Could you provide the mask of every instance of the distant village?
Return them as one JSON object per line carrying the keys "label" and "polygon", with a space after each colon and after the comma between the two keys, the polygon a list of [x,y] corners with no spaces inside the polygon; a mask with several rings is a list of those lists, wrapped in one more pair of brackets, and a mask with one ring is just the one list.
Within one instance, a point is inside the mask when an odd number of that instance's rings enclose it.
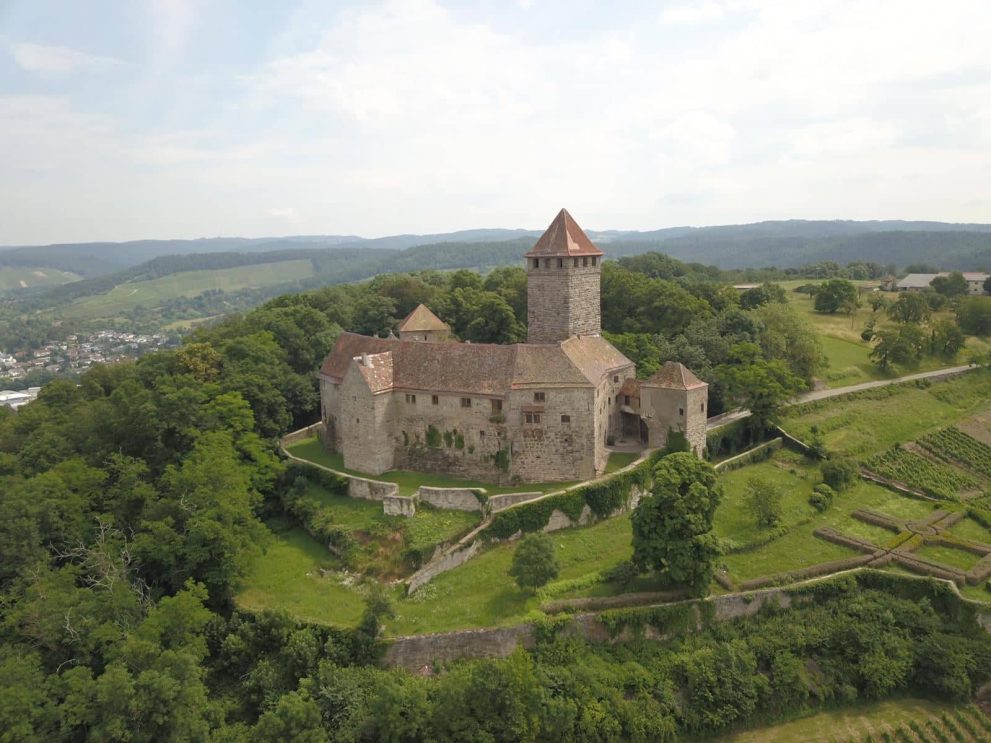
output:
{"label": "distant village", "polygon": [[[86,335],[68,335],[65,340],[48,342],[39,348],[10,353],[0,348],[0,386],[22,386],[31,373],[70,374],[82,372],[94,364],[118,361],[137,357],[149,352],[175,343],[175,340],[164,334],[149,335],[105,329]],[[22,390],[0,390],[0,406],[6,406],[16,409],[36,398],[39,388],[33,386]]]}

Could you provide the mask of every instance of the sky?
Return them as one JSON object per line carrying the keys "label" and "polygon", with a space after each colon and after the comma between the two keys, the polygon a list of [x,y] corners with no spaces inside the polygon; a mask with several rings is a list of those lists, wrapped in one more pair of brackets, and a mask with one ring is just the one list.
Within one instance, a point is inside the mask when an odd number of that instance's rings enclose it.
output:
{"label": "sky", "polygon": [[335,234],[374,236],[491,227],[542,229],[563,205],[588,229],[637,229],[755,222],[766,219],[924,219],[991,222],[991,6],[987,0],[714,0],[662,2],[370,0],[358,3],[307,0],[0,0],[0,245],[132,239]]}

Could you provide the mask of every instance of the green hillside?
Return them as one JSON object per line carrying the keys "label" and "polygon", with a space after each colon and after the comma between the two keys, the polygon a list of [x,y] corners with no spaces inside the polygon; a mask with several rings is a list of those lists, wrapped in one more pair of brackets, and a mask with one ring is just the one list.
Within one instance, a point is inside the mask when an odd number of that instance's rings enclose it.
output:
{"label": "green hillside", "polygon": [[5,266],[0,268],[0,295],[13,290],[63,284],[80,279],[79,275],[67,271],[37,266]]}
{"label": "green hillside", "polygon": [[154,307],[167,300],[179,297],[193,297],[208,291],[217,290],[228,292],[290,282],[310,278],[314,273],[311,261],[302,259],[213,270],[205,270],[181,272],[151,280],[126,282],[118,285],[106,293],[85,297],[67,306],[63,313],[65,317],[83,319],[112,316],[139,306]]}

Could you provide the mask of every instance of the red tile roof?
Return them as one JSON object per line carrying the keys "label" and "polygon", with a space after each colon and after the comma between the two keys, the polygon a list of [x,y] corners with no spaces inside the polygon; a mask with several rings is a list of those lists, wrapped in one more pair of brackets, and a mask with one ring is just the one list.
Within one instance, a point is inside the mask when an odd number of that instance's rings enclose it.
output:
{"label": "red tile roof", "polygon": [[561,210],[531,250],[525,257],[562,256],[600,256],[604,253],[595,246],[566,210]]}
{"label": "red tile roof", "polygon": [[423,304],[419,304],[400,324],[398,328],[399,332],[436,331],[449,331],[449,326],[445,323]]}
{"label": "red tile roof", "polygon": [[[632,363],[602,338],[595,336],[573,338],[561,344],[521,344],[509,345],[457,343],[431,344],[395,339],[372,338],[343,332],[321,368],[320,374],[334,382],[341,382],[352,360],[368,353],[374,369],[381,369],[368,384],[375,391],[384,391],[385,362],[377,360],[379,355],[388,354],[391,362],[391,388],[504,396],[510,389],[549,387],[586,387],[597,385],[605,374]],[[368,380],[370,373],[363,372]]]}
{"label": "red tile roof", "polygon": [[689,369],[679,362],[668,361],[653,375],[648,379],[640,383],[643,386],[685,390],[693,389],[709,385],[698,379]]}

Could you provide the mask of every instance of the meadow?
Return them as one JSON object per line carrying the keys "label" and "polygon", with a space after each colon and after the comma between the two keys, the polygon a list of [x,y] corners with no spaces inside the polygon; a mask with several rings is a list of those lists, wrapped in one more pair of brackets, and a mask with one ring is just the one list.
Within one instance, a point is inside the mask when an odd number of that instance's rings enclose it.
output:
{"label": "meadow", "polygon": [[152,308],[177,297],[194,297],[211,290],[233,291],[283,283],[308,278],[315,274],[310,260],[290,260],[286,261],[213,270],[185,271],[146,281],[133,281],[119,284],[107,293],[84,297],[65,307],[61,312],[66,318],[87,319],[112,317],[140,306]]}
{"label": "meadow", "polygon": [[[793,291],[796,287],[814,282],[807,279],[779,282],[786,291],[789,304],[798,314],[811,322],[821,340],[829,366],[818,375],[825,386],[832,388],[847,386],[869,381],[887,379],[911,373],[927,371],[964,363],[971,355],[987,353],[991,346],[986,340],[968,336],[965,348],[953,359],[927,356],[914,366],[881,370],[870,360],[871,344],[861,339],[861,333],[869,320],[874,319],[878,330],[894,325],[882,310],[874,312],[867,303],[868,294],[861,295],[863,305],[850,315],[844,313],[826,314],[815,312],[813,299],[810,295]],[[945,310],[934,314],[934,320],[954,318],[952,312]],[[882,292],[883,296],[891,303],[898,297],[896,293]],[[874,287],[878,282],[854,281],[860,287]]]}

